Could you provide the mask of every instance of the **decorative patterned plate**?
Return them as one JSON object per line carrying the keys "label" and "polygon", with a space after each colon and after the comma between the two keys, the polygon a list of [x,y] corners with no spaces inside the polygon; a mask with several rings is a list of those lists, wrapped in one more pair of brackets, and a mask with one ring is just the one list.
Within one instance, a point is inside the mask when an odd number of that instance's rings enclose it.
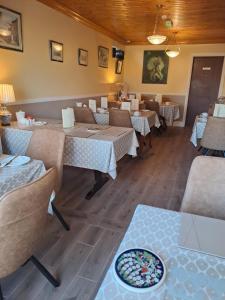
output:
{"label": "decorative patterned plate", "polygon": [[117,256],[114,262],[114,273],[116,278],[121,285],[126,288],[132,291],[139,292],[147,292],[159,287],[163,282],[166,275],[166,271],[165,266],[161,258],[157,255],[146,249],[142,249],[136,248],[134,249],[129,249],[123,252]]}

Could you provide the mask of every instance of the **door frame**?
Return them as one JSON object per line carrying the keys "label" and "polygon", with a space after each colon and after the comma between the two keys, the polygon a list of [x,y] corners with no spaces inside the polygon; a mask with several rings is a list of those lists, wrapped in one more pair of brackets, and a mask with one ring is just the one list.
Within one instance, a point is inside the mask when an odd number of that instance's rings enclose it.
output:
{"label": "door frame", "polygon": [[218,53],[193,53],[190,58],[190,61],[189,66],[190,64],[188,75],[188,79],[187,83],[185,100],[184,105],[184,109],[182,125],[184,127],[186,122],[186,118],[188,102],[190,89],[191,82],[192,70],[195,56],[196,57],[216,57],[223,56],[224,58],[221,76],[219,89],[218,93],[218,97],[222,96],[222,92],[224,87],[225,79],[225,53],[221,53],[217,52]]}

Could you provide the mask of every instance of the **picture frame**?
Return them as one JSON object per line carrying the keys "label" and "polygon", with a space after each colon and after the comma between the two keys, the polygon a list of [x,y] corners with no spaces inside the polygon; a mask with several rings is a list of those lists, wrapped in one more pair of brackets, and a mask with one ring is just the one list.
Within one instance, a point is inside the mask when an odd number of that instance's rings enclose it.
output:
{"label": "picture frame", "polygon": [[109,49],[105,47],[101,46],[98,46],[98,66],[104,68],[108,68],[109,53]]}
{"label": "picture frame", "polygon": [[62,64],[63,60],[63,43],[58,42],[56,41],[50,40],[49,43],[50,53],[50,57],[51,61],[61,62]]}
{"label": "picture frame", "polygon": [[117,60],[116,62],[115,73],[117,74],[121,74],[122,73],[123,61],[124,60]]}
{"label": "picture frame", "polygon": [[146,50],[144,51],[143,62],[143,63],[142,83],[153,84],[167,84],[168,73],[169,63],[169,58],[165,52],[164,50]]}
{"label": "picture frame", "polygon": [[84,49],[80,48],[78,50],[78,64],[84,66],[88,66],[88,51]]}
{"label": "picture frame", "polygon": [[21,13],[18,12],[5,7],[0,5],[0,48],[23,52],[23,46],[22,27],[22,17]]}

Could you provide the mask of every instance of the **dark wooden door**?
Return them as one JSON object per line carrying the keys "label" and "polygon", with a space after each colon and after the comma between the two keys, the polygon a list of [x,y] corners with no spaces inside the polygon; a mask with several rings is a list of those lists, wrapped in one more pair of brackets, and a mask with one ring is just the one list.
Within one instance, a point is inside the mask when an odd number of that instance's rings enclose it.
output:
{"label": "dark wooden door", "polygon": [[186,125],[193,125],[194,121],[196,115],[203,112],[207,112],[211,104],[215,102],[218,97],[219,88],[221,79],[222,70],[224,57],[221,56],[217,57],[195,57],[193,61],[191,80],[189,94],[188,104],[187,108]]}

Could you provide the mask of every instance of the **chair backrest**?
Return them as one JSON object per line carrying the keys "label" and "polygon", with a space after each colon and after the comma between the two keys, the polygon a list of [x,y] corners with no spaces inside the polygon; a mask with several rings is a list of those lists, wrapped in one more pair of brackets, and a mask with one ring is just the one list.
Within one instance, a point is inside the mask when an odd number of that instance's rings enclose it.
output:
{"label": "chair backrest", "polygon": [[198,156],[193,162],[190,170],[184,195],[181,208],[181,211],[209,217],[221,219],[225,219],[225,159],[216,157],[204,156]]}
{"label": "chair backrest", "polygon": [[113,126],[122,127],[132,128],[133,127],[131,121],[131,119],[129,111],[125,110],[114,109],[110,109],[109,112],[109,125]]}
{"label": "chair backrest", "polygon": [[79,123],[85,123],[92,124],[96,124],[96,119],[95,121],[94,115],[91,109],[89,108],[80,107],[76,107],[74,108],[75,116],[75,121]]}
{"label": "chair backrest", "polygon": [[13,272],[25,263],[25,261],[31,257],[40,242],[42,236],[46,229],[48,204],[54,185],[56,179],[57,173],[55,168],[51,168],[40,178],[28,184],[22,186],[12,191],[7,193],[0,198],[0,239],[1,243],[0,252],[0,278],[4,277]]}
{"label": "chair backrest", "polygon": [[202,138],[200,143],[202,147],[213,150],[225,151],[225,118],[223,118],[209,117],[204,131],[203,138]]}
{"label": "chair backrest", "polygon": [[152,111],[154,111],[159,115],[160,112],[159,107],[159,103],[157,101],[145,100],[145,105],[146,109],[148,109]]}
{"label": "chair backrest", "polygon": [[60,190],[62,181],[63,165],[64,144],[65,140],[65,136],[64,132],[58,130],[46,129],[35,129],[32,134],[31,139],[26,152],[26,155],[34,159],[41,160],[43,161],[47,169],[54,167],[57,169],[58,176],[55,185],[54,189],[56,193]]}

